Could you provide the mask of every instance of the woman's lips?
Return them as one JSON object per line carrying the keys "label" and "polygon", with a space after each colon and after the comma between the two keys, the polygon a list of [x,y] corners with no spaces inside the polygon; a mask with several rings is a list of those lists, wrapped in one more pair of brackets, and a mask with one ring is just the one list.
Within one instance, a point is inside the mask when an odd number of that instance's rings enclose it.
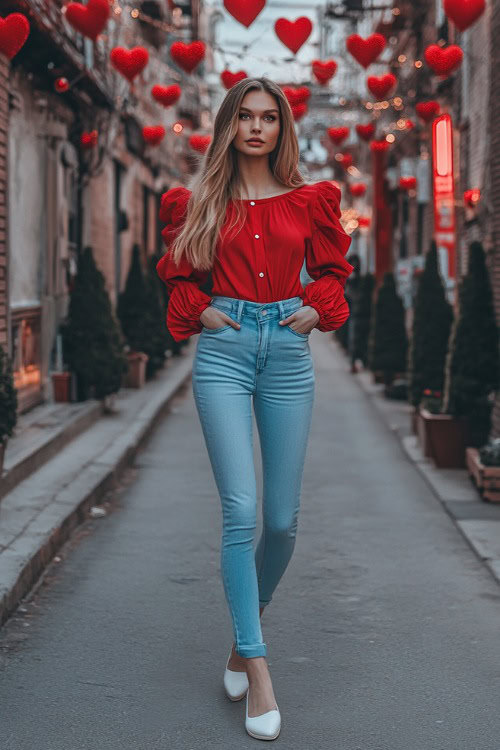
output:
{"label": "woman's lips", "polygon": [[262,141],[248,141],[246,142],[250,145],[259,146],[264,145]]}

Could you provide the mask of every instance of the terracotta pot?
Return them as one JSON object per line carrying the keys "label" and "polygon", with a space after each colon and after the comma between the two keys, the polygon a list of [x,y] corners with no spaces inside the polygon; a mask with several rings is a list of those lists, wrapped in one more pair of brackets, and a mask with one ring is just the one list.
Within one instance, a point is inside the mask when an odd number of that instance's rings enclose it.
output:
{"label": "terracotta pot", "polygon": [[446,414],[434,414],[425,409],[421,408],[419,418],[419,437],[424,455],[432,458],[438,468],[460,468],[465,466],[465,447],[467,443],[467,420]]}
{"label": "terracotta pot", "polygon": [[494,502],[500,502],[500,466],[486,466],[482,464],[478,450],[473,447],[466,447],[466,462],[467,468],[481,495],[485,499]]}
{"label": "terracotta pot", "polygon": [[134,388],[140,388],[144,386],[146,378],[146,364],[150,356],[142,352],[130,352],[127,354],[128,364],[128,371],[125,378],[125,387]]}
{"label": "terracotta pot", "polygon": [[59,402],[70,402],[70,398],[71,372],[54,372],[51,374],[53,389],[54,401]]}

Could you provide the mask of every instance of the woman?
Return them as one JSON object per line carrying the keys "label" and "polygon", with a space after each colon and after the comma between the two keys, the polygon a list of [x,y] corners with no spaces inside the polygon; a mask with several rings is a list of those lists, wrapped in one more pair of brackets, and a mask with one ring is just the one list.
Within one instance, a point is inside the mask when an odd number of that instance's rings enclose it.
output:
{"label": "woman", "polygon": [[[193,394],[222,506],[223,522],[221,569],[224,589],[232,621],[234,641],[224,672],[224,687],[229,698],[236,701],[246,696],[245,728],[250,735],[261,739],[276,739],[282,725],[266,660],[267,648],[262,637],[260,618],[287,567],[294,549],[303,469],[313,404],[315,379],[308,337],[313,328],[328,332],[342,326],[350,313],[344,297],[344,284],[353,267],[344,258],[351,241],[339,222],[339,190],[327,181],[309,185],[298,170],[299,150],[291,108],[279,85],[266,78],[246,79],[229,89],[215,119],[213,138],[190,188],[175,187],[163,194],[160,218],[167,224],[162,234],[169,249],[156,266],[170,293],[166,324],[176,342],[200,332],[193,365],[192,380]],[[257,495],[253,460],[252,399],[260,440],[263,470],[263,531],[254,553]],[[304,259],[312,282],[303,289],[299,278]],[[199,289],[212,273],[212,296]]]}

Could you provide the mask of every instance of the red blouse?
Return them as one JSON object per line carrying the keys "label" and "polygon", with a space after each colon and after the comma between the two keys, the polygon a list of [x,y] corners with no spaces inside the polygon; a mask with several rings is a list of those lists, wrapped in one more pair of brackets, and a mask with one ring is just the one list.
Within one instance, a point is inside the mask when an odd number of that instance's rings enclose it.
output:
{"label": "red blouse", "polygon": [[[212,294],[265,303],[299,296],[319,313],[318,330],[327,332],[338,328],[348,319],[349,310],[344,294],[345,281],[354,268],[344,258],[352,240],[340,224],[340,190],[328,181],[304,185],[281,195],[246,201],[247,217],[241,230],[231,240],[217,241],[215,258],[212,268]],[[209,271],[195,270],[184,256],[176,268],[168,251],[156,265],[158,275],[166,283],[169,296],[166,325],[176,342],[202,331],[203,326],[198,318],[213,298],[198,287],[208,279]],[[162,232],[167,249],[178,232],[185,217],[190,191],[184,187],[174,187],[163,194],[159,217],[166,225]],[[305,257],[307,271],[313,280],[303,288],[299,278]],[[224,229],[232,220],[233,201],[228,200]]]}

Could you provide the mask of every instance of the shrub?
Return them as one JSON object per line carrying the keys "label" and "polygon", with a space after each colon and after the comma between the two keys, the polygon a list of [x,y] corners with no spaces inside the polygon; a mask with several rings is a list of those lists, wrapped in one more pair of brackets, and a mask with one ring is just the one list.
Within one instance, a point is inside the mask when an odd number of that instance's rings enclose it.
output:
{"label": "shrub", "polygon": [[117,312],[123,333],[131,351],[149,353],[150,345],[150,332],[145,324],[146,318],[146,310],[148,306],[148,294],[140,259],[140,249],[138,244],[133,245],[131,261],[124,290],[118,294]]}
{"label": "shrub", "polygon": [[373,318],[369,338],[369,366],[372,371],[382,371],[386,385],[391,382],[395,374],[406,371],[407,341],[404,307],[401,299],[397,292],[393,273],[386,272],[376,295]]}
{"label": "shrub", "polygon": [[411,339],[409,347],[408,365],[409,385],[409,399],[411,404],[416,407],[420,404],[424,390],[443,392],[445,362],[453,316],[453,309],[446,299],[445,290],[439,270],[436,244],[433,242],[426,257],[424,269],[418,280]]}
{"label": "shrub", "polygon": [[373,274],[367,273],[362,276],[360,286],[359,295],[353,310],[353,315],[355,320],[354,333],[354,359],[360,359],[366,367],[368,360],[368,344],[373,305],[373,296],[375,285],[375,278]]}
{"label": "shrub", "polygon": [[144,323],[150,331],[150,340],[149,359],[146,366],[146,374],[148,377],[164,365],[168,343],[168,332],[166,328],[161,293],[159,286],[162,283],[158,276],[156,269],[154,256],[148,257],[148,265],[145,280],[147,300]]}
{"label": "shrub", "polygon": [[482,246],[478,241],[470,244],[468,269],[459,286],[459,310],[452,327],[449,349],[446,359],[443,412],[468,419],[470,430],[470,443],[477,446],[485,443],[490,432],[493,395],[499,387],[500,370],[498,329],[496,324],[491,286]]}
{"label": "shrub", "polygon": [[478,451],[481,463],[486,466],[500,466],[500,438],[491,439],[487,444],[480,447]]}
{"label": "shrub", "polygon": [[1,345],[0,346],[0,443],[6,442],[6,438],[10,437],[13,433],[17,420],[17,409],[18,405],[17,392],[14,383],[12,368],[12,364]]}
{"label": "shrub", "polygon": [[124,344],[118,322],[113,312],[104,277],[95,264],[91,248],[86,246],[79,261],[78,270],[71,293],[67,317],[61,326],[65,364],[77,375],[79,400],[87,398],[91,389],[94,396],[99,399],[118,391],[121,386],[122,375],[127,369],[127,361],[123,351]]}

